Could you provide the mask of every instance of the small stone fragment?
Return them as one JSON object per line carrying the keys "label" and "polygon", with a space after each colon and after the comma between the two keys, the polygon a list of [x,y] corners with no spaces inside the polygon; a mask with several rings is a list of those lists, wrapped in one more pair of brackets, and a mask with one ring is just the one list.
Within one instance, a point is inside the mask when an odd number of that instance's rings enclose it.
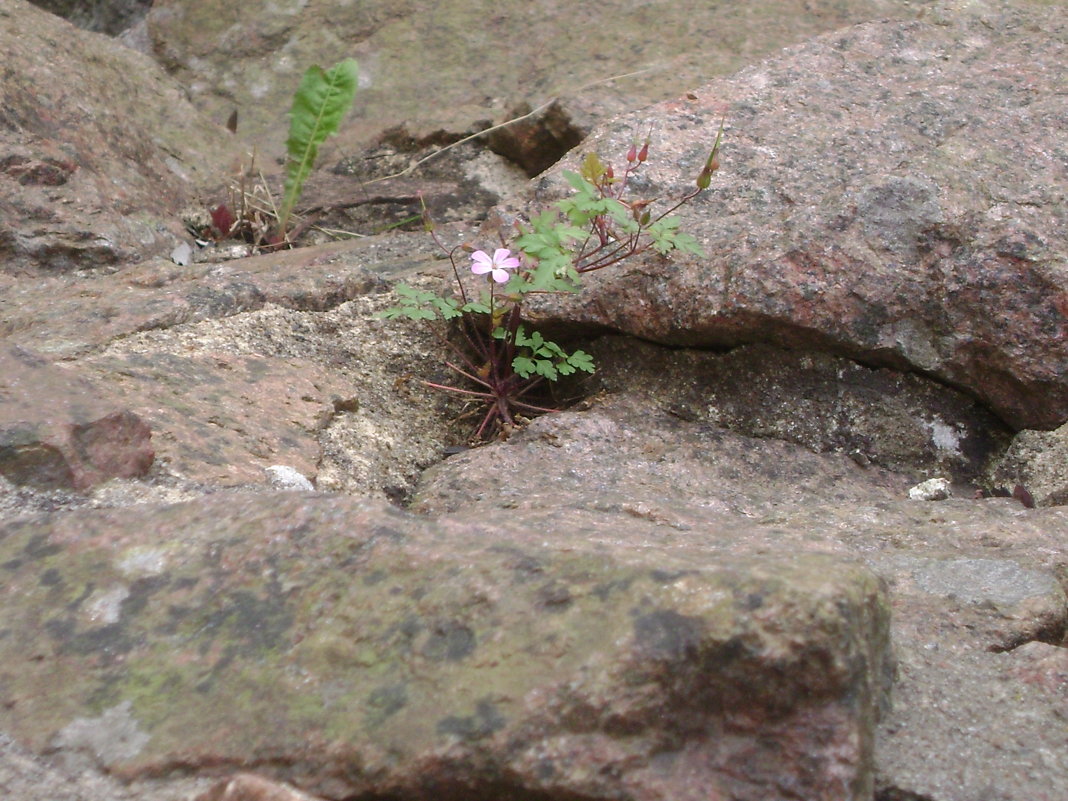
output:
{"label": "small stone fragment", "polygon": [[931,501],[936,501],[945,500],[952,495],[949,479],[939,477],[926,480],[910,488],[908,494],[910,499],[914,500]]}
{"label": "small stone fragment", "polygon": [[270,484],[278,489],[296,491],[314,491],[314,486],[309,479],[294,468],[286,465],[273,465],[265,468]]}
{"label": "small stone fragment", "polygon": [[171,252],[170,257],[173,262],[180,266],[188,266],[192,261],[192,248],[187,242],[180,242]]}

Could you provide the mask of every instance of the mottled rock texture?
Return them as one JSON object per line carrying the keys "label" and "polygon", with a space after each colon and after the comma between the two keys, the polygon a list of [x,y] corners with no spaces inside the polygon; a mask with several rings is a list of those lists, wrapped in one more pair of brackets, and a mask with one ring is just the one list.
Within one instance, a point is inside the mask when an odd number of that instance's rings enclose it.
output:
{"label": "mottled rock texture", "polygon": [[250,765],[332,799],[369,795],[424,799],[494,792],[589,797],[762,799],[782,788],[811,799],[864,799],[872,794],[872,727],[890,680],[889,620],[884,585],[862,566],[818,555],[725,557],[626,540],[607,550],[576,529],[548,532],[521,523],[430,522],[379,504],[285,493],[218,497],[184,504],[18,520],[3,526],[0,544],[5,634],[0,640],[4,727],[34,748],[86,753],[107,771],[131,777],[162,775],[183,767],[220,768]]}
{"label": "mottled rock texture", "polygon": [[[708,3],[636,3],[614,0],[575,4],[549,0],[497,1],[489,14],[484,5],[458,0],[428,4],[413,0],[353,3],[342,0],[235,4],[221,0],[156,0],[146,20],[154,56],[189,89],[199,108],[221,124],[235,108],[239,111],[241,134],[270,154],[281,153],[287,124],[283,114],[304,70],[311,64],[331,64],[349,55],[360,61],[361,79],[354,112],[338,139],[340,150],[351,152],[393,128],[396,141],[453,139],[564,95],[566,100],[547,111],[536,126],[497,141],[500,150],[518,154],[546,148],[559,154],[577,142],[593,123],[609,114],[675,96],[717,74],[728,72],[780,47],[853,22],[890,16],[907,17],[917,13],[914,4],[892,0],[779,0],[738,4]],[[587,84],[642,70],[641,74],[601,83],[592,95],[582,88]]]}
{"label": "mottled rock texture", "polygon": [[669,411],[682,419],[704,422],[750,435],[798,443],[816,451],[829,450],[845,453],[862,465],[875,464],[915,476],[948,476],[962,482],[977,482],[987,464],[1008,443],[1008,430],[975,399],[914,374],[862,366],[850,360],[815,351],[791,351],[760,344],[742,346],[725,353],[690,350],[679,351],[666,358],[663,349],[636,339],[606,336],[590,347],[600,369],[589,383],[590,391],[637,391],[647,393],[653,404],[667,402]]}
{"label": "mottled rock texture", "polygon": [[44,490],[64,489],[83,490],[113,478],[133,478],[143,476],[151,467],[154,457],[149,426],[114,395],[70,370],[55,365],[18,346],[7,345],[0,353],[0,475],[14,483]]}
{"label": "mottled rock texture", "polygon": [[1025,430],[1016,435],[1011,444],[998,460],[991,465],[987,477],[987,482],[990,486],[1013,488],[1018,484],[1027,488],[1038,505],[1068,504],[1068,423],[1052,431]]}
{"label": "mottled rock texture", "polygon": [[[1063,21],[1045,2],[870,5],[922,19],[868,25],[824,37],[685,96],[670,81],[697,87],[723,68],[856,11],[844,4],[738,4],[703,9],[583,3],[584,22],[604,15],[643,24],[631,52],[599,27],[567,27],[572,7],[555,6],[537,53],[494,62],[486,44],[547,4],[451,19],[456,4],[408,5],[156,3],[155,48],[181,76],[201,71],[188,90],[223,119],[239,99],[242,135],[280,140],[288,94],[309,53],[324,63],[360,42],[366,104],[335,143],[339,170],[309,183],[309,203],[340,208],[330,224],[358,221],[371,205],[410,215],[421,175],[446,245],[484,245],[497,223],[476,224],[494,195],[503,219],[530,201],[472,142],[433,163],[440,171],[367,184],[404,166],[411,141],[443,142],[576,82],[661,57],[666,68],[567,98],[491,144],[527,168],[624,103],[680,97],[602,128],[593,145],[612,158],[653,127],[653,160],[638,191],[651,197],[687,189],[724,115],[728,133],[714,192],[685,212],[709,259],[643,262],[591,281],[588,295],[540,310],[554,333],[596,354],[601,372],[562,391],[584,401],[475,451],[460,447],[473,410],[418,383],[447,380],[441,342],[419,327],[375,319],[396,279],[436,289],[449,269],[423,234],[394,233],[220,264],[209,247],[184,267],[157,256],[177,223],[171,203],[201,178],[170,179],[190,153],[171,133],[209,129],[169,82],[134,56],[14,0],[0,0],[0,28],[14,42],[0,119],[14,138],[2,166],[7,239],[0,238],[0,411],[37,430],[130,415],[150,426],[156,459],[145,475],[104,470],[56,483],[52,461],[0,481],[0,797],[29,801],[299,800],[606,799],[1032,800],[1068,798],[1066,673],[1068,557],[1057,424],[1064,419],[1063,145]],[[79,251],[65,244],[69,231],[105,230],[119,220],[152,232],[143,250]],[[1037,509],[1009,497],[973,498],[976,483],[1030,484]],[[946,501],[909,500],[906,490],[927,476],[952,479]],[[30,60],[58,44],[77,75],[56,89],[54,67]],[[127,124],[137,148],[116,163],[109,133]],[[279,492],[278,475],[306,477],[327,494]],[[384,76],[433,90],[433,97],[383,94]],[[425,68],[439,40],[457,54],[459,67]],[[575,64],[565,44],[576,37],[606,59]],[[230,169],[206,143],[200,163],[218,179]],[[407,119],[372,152],[353,144]],[[654,51],[715,27],[693,50]],[[94,437],[94,451],[122,452],[122,437]],[[135,195],[153,211],[135,220],[122,204]],[[555,174],[535,187],[550,200],[560,187]],[[685,12],[685,26],[650,19]],[[66,465],[86,449],[60,446]],[[471,205],[451,205],[473,186]]]}
{"label": "mottled rock texture", "polygon": [[[1013,428],[1053,428],[1068,419],[1068,219],[1063,212],[1068,169],[1061,132],[1068,126],[1064,102],[1065,14],[1046,15],[1038,26],[1030,12],[982,7],[951,25],[925,21],[870,23],[827,35],[701,88],[686,98],[657,105],[605,125],[561,165],[573,169],[588,150],[620,159],[632,141],[655,130],[646,182],[635,186],[646,197],[678,195],[691,190],[723,119],[727,138],[712,190],[678,212],[685,229],[696,235],[709,257],[666,260],[657,257],[591,278],[582,295],[546,302],[544,320],[606,327],[674,346],[729,347],[756,341],[829,351],[871,364],[916,370],[974,395]],[[543,182],[539,200],[556,198],[565,186],[558,168]]]}
{"label": "mottled rock texture", "polygon": [[0,49],[4,54],[4,78],[0,88],[0,289],[8,285],[4,275],[39,269],[56,272],[115,269],[150,253],[169,252],[183,231],[177,214],[206,182],[217,183],[228,168],[229,134],[196,113],[179,84],[168,78],[155,62],[102,36],[86,32],[22,0],[0,1]]}

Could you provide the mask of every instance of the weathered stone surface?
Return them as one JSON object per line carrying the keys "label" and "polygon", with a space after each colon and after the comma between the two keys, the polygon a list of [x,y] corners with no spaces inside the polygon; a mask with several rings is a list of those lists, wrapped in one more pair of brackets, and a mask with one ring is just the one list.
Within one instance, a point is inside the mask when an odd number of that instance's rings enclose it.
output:
{"label": "weathered stone surface", "polygon": [[[750,2],[742,6],[718,4],[637,4],[612,0],[594,6],[537,0],[496,2],[490,15],[483,6],[462,0],[427,4],[415,2],[287,2],[236,5],[220,0],[156,0],[147,18],[154,56],[189,89],[196,103],[211,118],[222,124],[234,108],[239,109],[241,138],[257,143],[264,153],[281,154],[288,124],[284,116],[302,73],[310,64],[330,64],[350,55],[360,62],[361,80],[353,111],[338,139],[339,149],[353,151],[390,129],[401,127],[398,138],[447,139],[510,118],[519,106],[536,107],[557,95],[582,96],[584,84],[650,68],[641,74],[597,85],[597,103],[572,100],[557,123],[581,130],[608,114],[673,96],[783,46],[853,22],[890,16],[906,17],[916,13],[911,3],[888,0]],[[555,126],[551,117],[538,126],[547,132]]]}
{"label": "weathered stone surface", "polygon": [[360,298],[323,313],[302,313],[271,306],[218,321],[207,321],[129,336],[98,353],[78,361],[78,368],[95,382],[109,387],[152,426],[161,469],[185,479],[221,485],[270,482],[269,466],[285,463],[325,489],[344,489],[360,495],[388,495],[398,500],[406,495],[421,466],[440,459],[455,406],[416,383],[402,393],[396,384],[408,374],[429,374],[437,368],[435,343],[420,327],[392,326],[373,317],[390,303],[390,297],[380,294]]}
{"label": "weathered stone surface", "polygon": [[203,778],[171,779],[124,783],[94,771],[69,772],[58,769],[47,761],[19,746],[7,735],[0,733],[0,791],[5,799],[13,801],[189,801],[210,787],[212,780]]}
{"label": "weathered stone surface", "polygon": [[[971,801],[981,798],[1028,799],[1055,801],[1068,795],[1063,756],[1068,752],[1068,693],[1068,649],[1035,642],[1014,651],[995,654],[957,650],[944,641],[920,647],[898,646],[900,660],[894,713],[880,729],[878,742],[879,768],[877,799],[931,798],[940,801]],[[1047,673],[1057,682],[1051,686],[1030,676],[1028,649],[1038,649],[1061,666],[1059,672]]]}
{"label": "weathered stone surface", "polygon": [[[452,433],[462,406],[411,379],[440,372],[441,347],[425,329],[374,319],[374,314],[392,303],[384,278],[419,267],[421,255],[432,247],[425,235],[396,234],[356,243],[339,243],[217,264],[177,265],[151,262],[85,283],[67,276],[17,284],[13,295],[0,299],[0,330],[8,331],[7,343],[29,343],[46,356],[67,356],[61,372],[76,377],[80,387],[96,387],[147,422],[155,434],[155,481],[208,482],[224,485],[269,482],[265,468],[282,462],[314,480],[319,488],[404,499],[421,468],[439,459]],[[45,386],[40,393],[22,392],[20,421],[41,425],[49,410],[38,399],[52,395]]]}
{"label": "weathered stone surface", "polygon": [[151,430],[144,420],[122,403],[116,394],[91,383],[75,372],[53,364],[18,346],[7,346],[0,350],[0,474],[12,483],[45,490],[58,489],[83,490],[113,478],[132,478],[144,475],[153,463],[154,453],[151,442]]}
{"label": "weathered stone surface", "polygon": [[130,266],[119,274],[94,277],[91,281],[75,276],[43,276],[28,280],[0,274],[0,332],[7,340],[51,357],[68,358],[95,351],[115,339],[137,332],[169,328],[181,324],[222,318],[263,308],[267,304],[302,310],[326,310],[385,286],[381,278],[411,267],[417,260],[420,246],[426,247],[426,238],[408,233],[365,241],[341,242],[219,263],[206,262],[180,267],[167,259],[157,259]]}
{"label": "weathered stone surface", "polygon": [[820,555],[728,557],[666,547],[652,550],[617,524],[620,547],[608,551],[576,531],[424,520],[388,507],[341,498],[284,493],[272,495],[219,495],[188,504],[18,519],[0,529],[3,619],[0,724],[32,747],[87,754],[111,772],[129,776],[165,774],[177,768],[248,765],[330,798],[365,795],[423,798],[491,792],[589,797],[764,799],[779,786],[810,799],[864,799],[871,794],[870,730],[889,677],[888,622],[882,585],[862,567]]}
{"label": "weathered stone surface", "polygon": [[[1068,784],[1068,772],[1057,756],[1066,752],[1065,698],[1055,653],[1044,665],[1007,670],[1035,639],[1062,646],[1046,648],[1063,654],[1068,613],[1064,587],[1068,569],[1068,509],[1027,509],[1013,499],[951,500],[935,503],[906,500],[903,478],[873,467],[863,468],[841,455],[802,453],[773,440],[754,440],[670,413],[671,394],[663,392],[658,403],[612,395],[590,410],[540,418],[510,440],[461,454],[428,471],[415,497],[416,510],[485,522],[515,518],[545,532],[578,530],[587,540],[611,549],[624,538],[644,537],[649,549],[692,548],[701,553],[833,553],[860,556],[892,587],[894,643],[904,661],[901,693],[882,727],[876,755],[878,799],[924,797],[944,801],[965,801],[986,794],[1003,799],[1060,798]],[[625,526],[605,522],[610,515],[629,517]]]}
{"label": "weathered stone surface", "polygon": [[0,5],[0,49],[5,54],[0,119],[0,274],[39,267],[51,271],[115,269],[123,262],[170,251],[183,231],[177,213],[205,183],[217,184],[229,165],[227,131],[203,120],[193,109],[180,87],[146,56],[116,45],[112,40],[82,30],[22,0],[4,0]]}
{"label": "weathered stone surface", "polygon": [[726,353],[679,351],[666,354],[664,349],[631,338],[603,337],[587,348],[599,365],[587,391],[639,392],[682,419],[704,422],[756,437],[767,437],[796,443],[817,451],[830,450],[846,454],[863,465],[873,463],[919,479],[930,476],[950,476],[961,482],[976,482],[988,463],[1008,442],[1008,431],[974,399],[914,374],[868,368],[846,359],[812,351],[786,351],[766,345],[743,346]]}
{"label": "weathered stone surface", "polygon": [[1068,423],[1052,431],[1025,430],[1018,433],[1006,451],[989,469],[987,480],[990,485],[1011,488],[1018,484],[1025,486],[1038,505],[1068,504]]}
{"label": "weathered stone surface", "polygon": [[[926,16],[933,25],[862,28],[718,84],[734,104],[722,175],[728,231],[723,241],[707,233],[745,304],[758,294],[754,280],[794,311],[732,319],[725,338],[682,329],[696,286],[658,284],[659,265],[642,264],[626,281],[648,282],[632,306],[687,311],[668,341],[728,345],[730,353],[672,351],[614,336],[581,345],[595,351],[603,370],[585,389],[600,394],[573,411],[536,421],[509,441],[458,455],[423,476],[416,506],[427,520],[352,498],[274,493],[263,467],[297,464],[320,488],[403,501],[449,440],[449,420],[462,410],[422,392],[418,379],[442,379],[430,337],[407,325],[369,319],[397,276],[431,287],[445,267],[424,235],[390,235],[224,264],[176,266],[161,259],[88,274],[0,272],[0,335],[150,420],[161,456],[145,479],[116,479],[83,492],[13,486],[0,475],[0,726],[34,747],[35,757],[0,733],[0,795],[22,801],[188,801],[210,789],[204,775],[256,770],[213,792],[236,792],[291,778],[325,798],[867,798],[878,688],[886,688],[885,581],[901,664],[896,708],[884,716],[874,757],[878,801],[1018,801],[1065,797],[1066,508],[1026,508],[1012,498],[910,502],[905,492],[922,475],[972,480],[1005,431],[981,409],[990,398],[909,350],[864,350],[864,331],[848,311],[849,287],[913,321],[906,301],[919,292],[921,314],[991,327],[989,296],[1001,291],[1016,313],[1002,349],[1026,370],[1059,354],[1061,317],[1042,318],[1039,295],[1062,308],[1062,221],[1054,219],[1064,170],[1036,127],[1060,125],[1050,92],[1060,19],[982,1]],[[764,265],[812,241],[847,248],[868,272],[846,289]],[[330,224],[353,223],[371,205],[392,206],[399,218],[416,198],[408,178],[346,201],[348,175],[309,185],[309,203],[344,206]],[[1055,432],[1022,432],[997,483],[1027,475],[1040,503],[1058,502],[1037,466],[1056,467]],[[516,139],[571,135],[623,95],[568,98]],[[705,155],[666,141],[642,191],[668,193]],[[40,158],[7,161],[1,179],[45,192],[64,167]],[[444,160],[426,201],[492,184]],[[358,121],[338,143],[360,184],[372,158],[384,174],[402,167],[406,155],[348,152]],[[616,318],[573,310],[558,320],[569,336]],[[911,166],[857,154],[885,135]],[[816,335],[812,320],[852,319],[851,338]],[[679,103],[713,133],[704,90]],[[908,123],[875,125],[862,102],[882,104]],[[415,122],[386,139],[404,145],[440,123]],[[121,787],[98,767],[160,775]],[[863,95],[865,69],[892,84],[884,97]],[[498,118],[521,93],[475,102]],[[914,264],[943,276],[946,292],[924,288]],[[1049,281],[995,283],[1011,267]],[[1049,409],[1032,384],[1019,384],[1033,411]],[[438,229],[450,244],[474,238],[473,229]],[[825,183],[810,190],[796,174],[807,168]],[[926,372],[966,393],[888,367]],[[1048,238],[1017,248],[1020,230]],[[248,481],[257,493],[236,494],[224,485]]]}
{"label": "weathered stone surface", "polygon": [[[603,397],[586,410],[562,412],[537,419],[507,440],[457,454],[424,472],[411,507],[422,514],[483,521],[515,517],[546,532],[577,528],[592,542],[617,543],[615,531],[597,522],[605,515],[624,515],[655,544],[734,554],[771,551],[861,555],[894,581],[895,589],[928,604],[933,586],[919,586],[908,577],[929,559],[988,559],[1016,565],[1003,583],[1022,591],[1032,570],[1046,577],[1033,582],[1044,589],[1033,594],[1043,609],[1056,610],[1064,603],[1053,577],[1063,577],[1066,567],[1068,512],[1067,508],[1027,509],[1011,498],[953,499],[936,503],[907,500],[908,478],[874,466],[863,467],[844,454],[816,453],[773,439],[754,439],[673,413],[668,394],[652,397],[628,392]],[[976,635],[983,648],[1002,645],[1018,625],[1028,626],[1002,591],[965,604],[996,618],[997,636]],[[706,535],[710,529],[730,531],[731,521],[760,522],[721,539]],[[1063,625],[1064,609],[1051,625]],[[991,579],[1003,574],[992,567]]]}
{"label": "weathered stone surface", "polygon": [[[634,139],[656,131],[642,196],[678,195],[691,189],[723,118],[727,139],[712,190],[678,212],[685,229],[696,235],[709,257],[646,258],[628,268],[591,276],[582,295],[546,301],[543,318],[614,329],[666,344],[728,347],[755,341],[834,352],[875,365],[912,368],[977,396],[1013,428],[1052,428],[1068,420],[1068,273],[1064,245],[1068,238],[1063,195],[1068,176],[1058,133],[1068,125],[1063,104],[1066,16],[1048,14],[1045,4],[973,4],[950,24],[880,22],[832,33],[702,88],[691,97],[647,108],[603,127],[560,166],[573,168],[587,150],[619,159]],[[558,171],[545,181],[540,200],[551,200],[566,189]]]}
{"label": "weathered stone surface", "polygon": [[287,785],[273,782],[255,774],[243,773],[222,781],[198,797],[195,801],[319,801],[311,796]]}

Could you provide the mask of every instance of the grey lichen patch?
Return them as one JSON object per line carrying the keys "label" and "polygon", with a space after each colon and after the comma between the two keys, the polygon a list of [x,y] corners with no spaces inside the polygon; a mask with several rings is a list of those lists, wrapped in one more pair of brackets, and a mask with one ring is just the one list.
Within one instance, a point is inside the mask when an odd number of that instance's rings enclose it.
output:
{"label": "grey lichen patch", "polygon": [[105,625],[117,623],[120,616],[122,603],[130,596],[130,590],[125,584],[116,584],[109,587],[98,590],[91,596],[83,607],[83,611],[89,625]]}
{"label": "grey lichen patch", "polygon": [[421,650],[422,655],[430,661],[447,661],[458,662],[469,656],[475,651],[476,643],[475,633],[467,626],[457,621],[445,621],[434,626],[431,630],[428,637]]}
{"label": "grey lichen patch", "polygon": [[1001,559],[972,559],[927,560],[918,564],[913,574],[918,585],[925,591],[933,594],[952,597],[971,604],[991,603],[1008,611],[1020,604],[1033,599],[1048,598],[1064,608],[1065,594],[1056,578],[1048,572],[1025,568],[1013,561]]}
{"label": "grey lichen patch", "polygon": [[370,728],[374,728],[382,724],[385,720],[405,707],[410,702],[406,683],[393,683],[380,686],[372,691],[367,698],[366,713],[366,725]]}
{"label": "grey lichen patch", "polygon": [[150,735],[142,730],[137,720],[132,713],[131,701],[123,701],[94,718],[81,717],[74,720],[57,733],[50,744],[51,750],[58,752],[68,767],[88,760],[90,765],[105,769],[138,756],[150,740]]}
{"label": "grey lichen patch", "polygon": [[863,188],[854,199],[858,221],[870,247],[887,250],[894,257],[904,259],[915,258],[922,232],[943,221],[943,214],[938,201],[938,189],[930,181],[910,176],[890,176]]}

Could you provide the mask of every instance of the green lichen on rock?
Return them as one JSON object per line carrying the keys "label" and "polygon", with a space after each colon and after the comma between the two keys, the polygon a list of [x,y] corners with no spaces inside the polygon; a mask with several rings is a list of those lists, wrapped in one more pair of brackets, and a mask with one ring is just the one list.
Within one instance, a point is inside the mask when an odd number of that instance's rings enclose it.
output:
{"label": "green lichen on rock", "polygon": [[[206,755],[236,764],[273,761],[297,750],[316,750],[306,765],[277,768],[284,775],[304,778],[363,759],[409,760],[445,749],[476,753],[491,743],[506,756],[527,741],[576,727],[612,739],[619,731],[682,738],[711,710],[744,706],[783,716],[799,703],[844,702],[860,720],[872,721],[882,688],[877,680],[886,658],[887,614],[881,584],[864,569],[822,557],[783,560],[734,560],[695,566],[668,554],[622,560],[590,548],[549,548],[525,532],[445,528],[383,506],[335,497],[279,495],[215,498],[153,509],[154,533],[141,532],[136,543],[111,534],[144,510],[114,510],[10,524],[0,530],[0,604],[5,624],[0,651],[0,726],[40,748],[73,722],[126,709],[145,745],[102,760],[108,769],[127,774],[166,772]],[[361,781],[350,776],[348,790],[359,791]]]}

